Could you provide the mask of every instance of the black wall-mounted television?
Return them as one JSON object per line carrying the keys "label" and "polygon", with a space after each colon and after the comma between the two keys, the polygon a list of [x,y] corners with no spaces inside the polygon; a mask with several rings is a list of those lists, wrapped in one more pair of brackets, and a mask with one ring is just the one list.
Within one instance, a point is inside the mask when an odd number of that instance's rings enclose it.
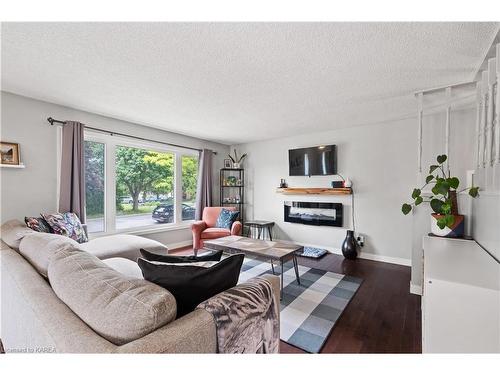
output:
{"label": "black wall-mounted television", "polygon": [[336,145],[329,145],[327,146],[320,146],[296,149],[289,150],[289,176],[304,176],[327,175],[335,175],[337,172],[337,164]]}

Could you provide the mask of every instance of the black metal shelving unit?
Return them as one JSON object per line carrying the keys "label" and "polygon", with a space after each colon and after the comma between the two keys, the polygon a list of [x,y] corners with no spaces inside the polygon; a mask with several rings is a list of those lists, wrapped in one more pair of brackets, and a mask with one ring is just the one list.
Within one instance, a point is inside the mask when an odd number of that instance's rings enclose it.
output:
{"label": "black metal shelving unit", "polygon": [[[224,207],[224,206],[228,206],[237,207],[240,213],[239,217],[239,221],[243,222],[244,214],[244,188],[245,184],[244,175],[244,169],[228,168],[221,168],[220,171],[220,205]],[[228,177],[235,177],[236,181],[240,181],[241,182],[233,185],[228,184]]]}

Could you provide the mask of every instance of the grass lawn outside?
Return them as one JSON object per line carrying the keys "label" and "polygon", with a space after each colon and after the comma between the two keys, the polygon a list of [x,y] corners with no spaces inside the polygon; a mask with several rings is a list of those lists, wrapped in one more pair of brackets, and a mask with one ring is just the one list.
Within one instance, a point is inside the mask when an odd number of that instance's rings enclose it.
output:
{"label": "grass lawn outside", "polygon": [[104,218],[104,213],[95,213],[91,214],[86,214],[86,218],[87,220],[90,219],[97,219]]}
{"label": "grass lawn outside", "polygon": [[[131,215],[144,214],[150,214],[160,203],[147,203],[145,204],[140,204],[137,211],[132,209],[133,205],[131,204],[122,204],[121,207],[123,209],[119,210],[117,207],[116,215],[119,216]],[[87,219],[96,219],[104,217],[104,213],[93,213],[86,215]]]}
{"label": "grass lawn outside", "polygon": [[[116,212],[117,216],[133,215],[146,214],[151,214],[154,209],[160,204],[172,204],[172,201],[166,203],[150,202],[143,204],[139,204],[138,210],[132,210],[133,204],[123,203],[121,205],[121,209],[117,208]],[[87,214],[87,219],[95,219],[104,217],[104,213],[96,213],[92,214]],[[191,200],[192,201],[184,201],[181,203],[194,207],[195,201]]]}
{"label": "grass lawn outside", "polygon": [[152,211],[160,204],[155,202],[154,203],[150,203],[142,204],[139,205],[138,210],[134,210],[132,209],[133,205],[131,204],[121,204],[121,210],[117,209],[116,214],[119,216],[127,215],[144,214],[152,213]]}

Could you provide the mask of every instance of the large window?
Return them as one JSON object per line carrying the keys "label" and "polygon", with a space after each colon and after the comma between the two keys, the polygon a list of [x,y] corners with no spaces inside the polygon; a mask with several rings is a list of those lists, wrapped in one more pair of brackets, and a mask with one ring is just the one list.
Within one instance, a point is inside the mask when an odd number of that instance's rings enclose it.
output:
{"label": "large window", "polygon": [[85,149],[86,173],[86,207],[88,232],[119,232],[163,225],[175,225],[194,219],[197,177],[198,171],[198,157],[197,152],[170,150],[152,142],[131,142],[127,139],[97,134],[86,135]]}

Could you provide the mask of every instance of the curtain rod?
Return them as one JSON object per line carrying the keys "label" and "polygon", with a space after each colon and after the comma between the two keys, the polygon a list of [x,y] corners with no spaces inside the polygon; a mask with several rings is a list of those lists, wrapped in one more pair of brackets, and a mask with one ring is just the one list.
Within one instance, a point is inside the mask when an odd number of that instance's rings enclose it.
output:
{"label": "curtain rod", "polygon": [[[195,148],[176,144],[149,139],[122,133],[110,131],[102,129],[91,127],[84,125],[85,128],[88,129],[104,133],[110,134],[111,136],[116,135],[131,138],[138,140],[152,142],[169,146],[177,147],[187,149],[193,150],[201,152],[202,149]],[[48,117],[47,120],[51,125],[58,124],[65,125],[67,121],[62,121],[51,118],[53,117]],[[217,152],[212,150],[213,154],[217,155]]]}

